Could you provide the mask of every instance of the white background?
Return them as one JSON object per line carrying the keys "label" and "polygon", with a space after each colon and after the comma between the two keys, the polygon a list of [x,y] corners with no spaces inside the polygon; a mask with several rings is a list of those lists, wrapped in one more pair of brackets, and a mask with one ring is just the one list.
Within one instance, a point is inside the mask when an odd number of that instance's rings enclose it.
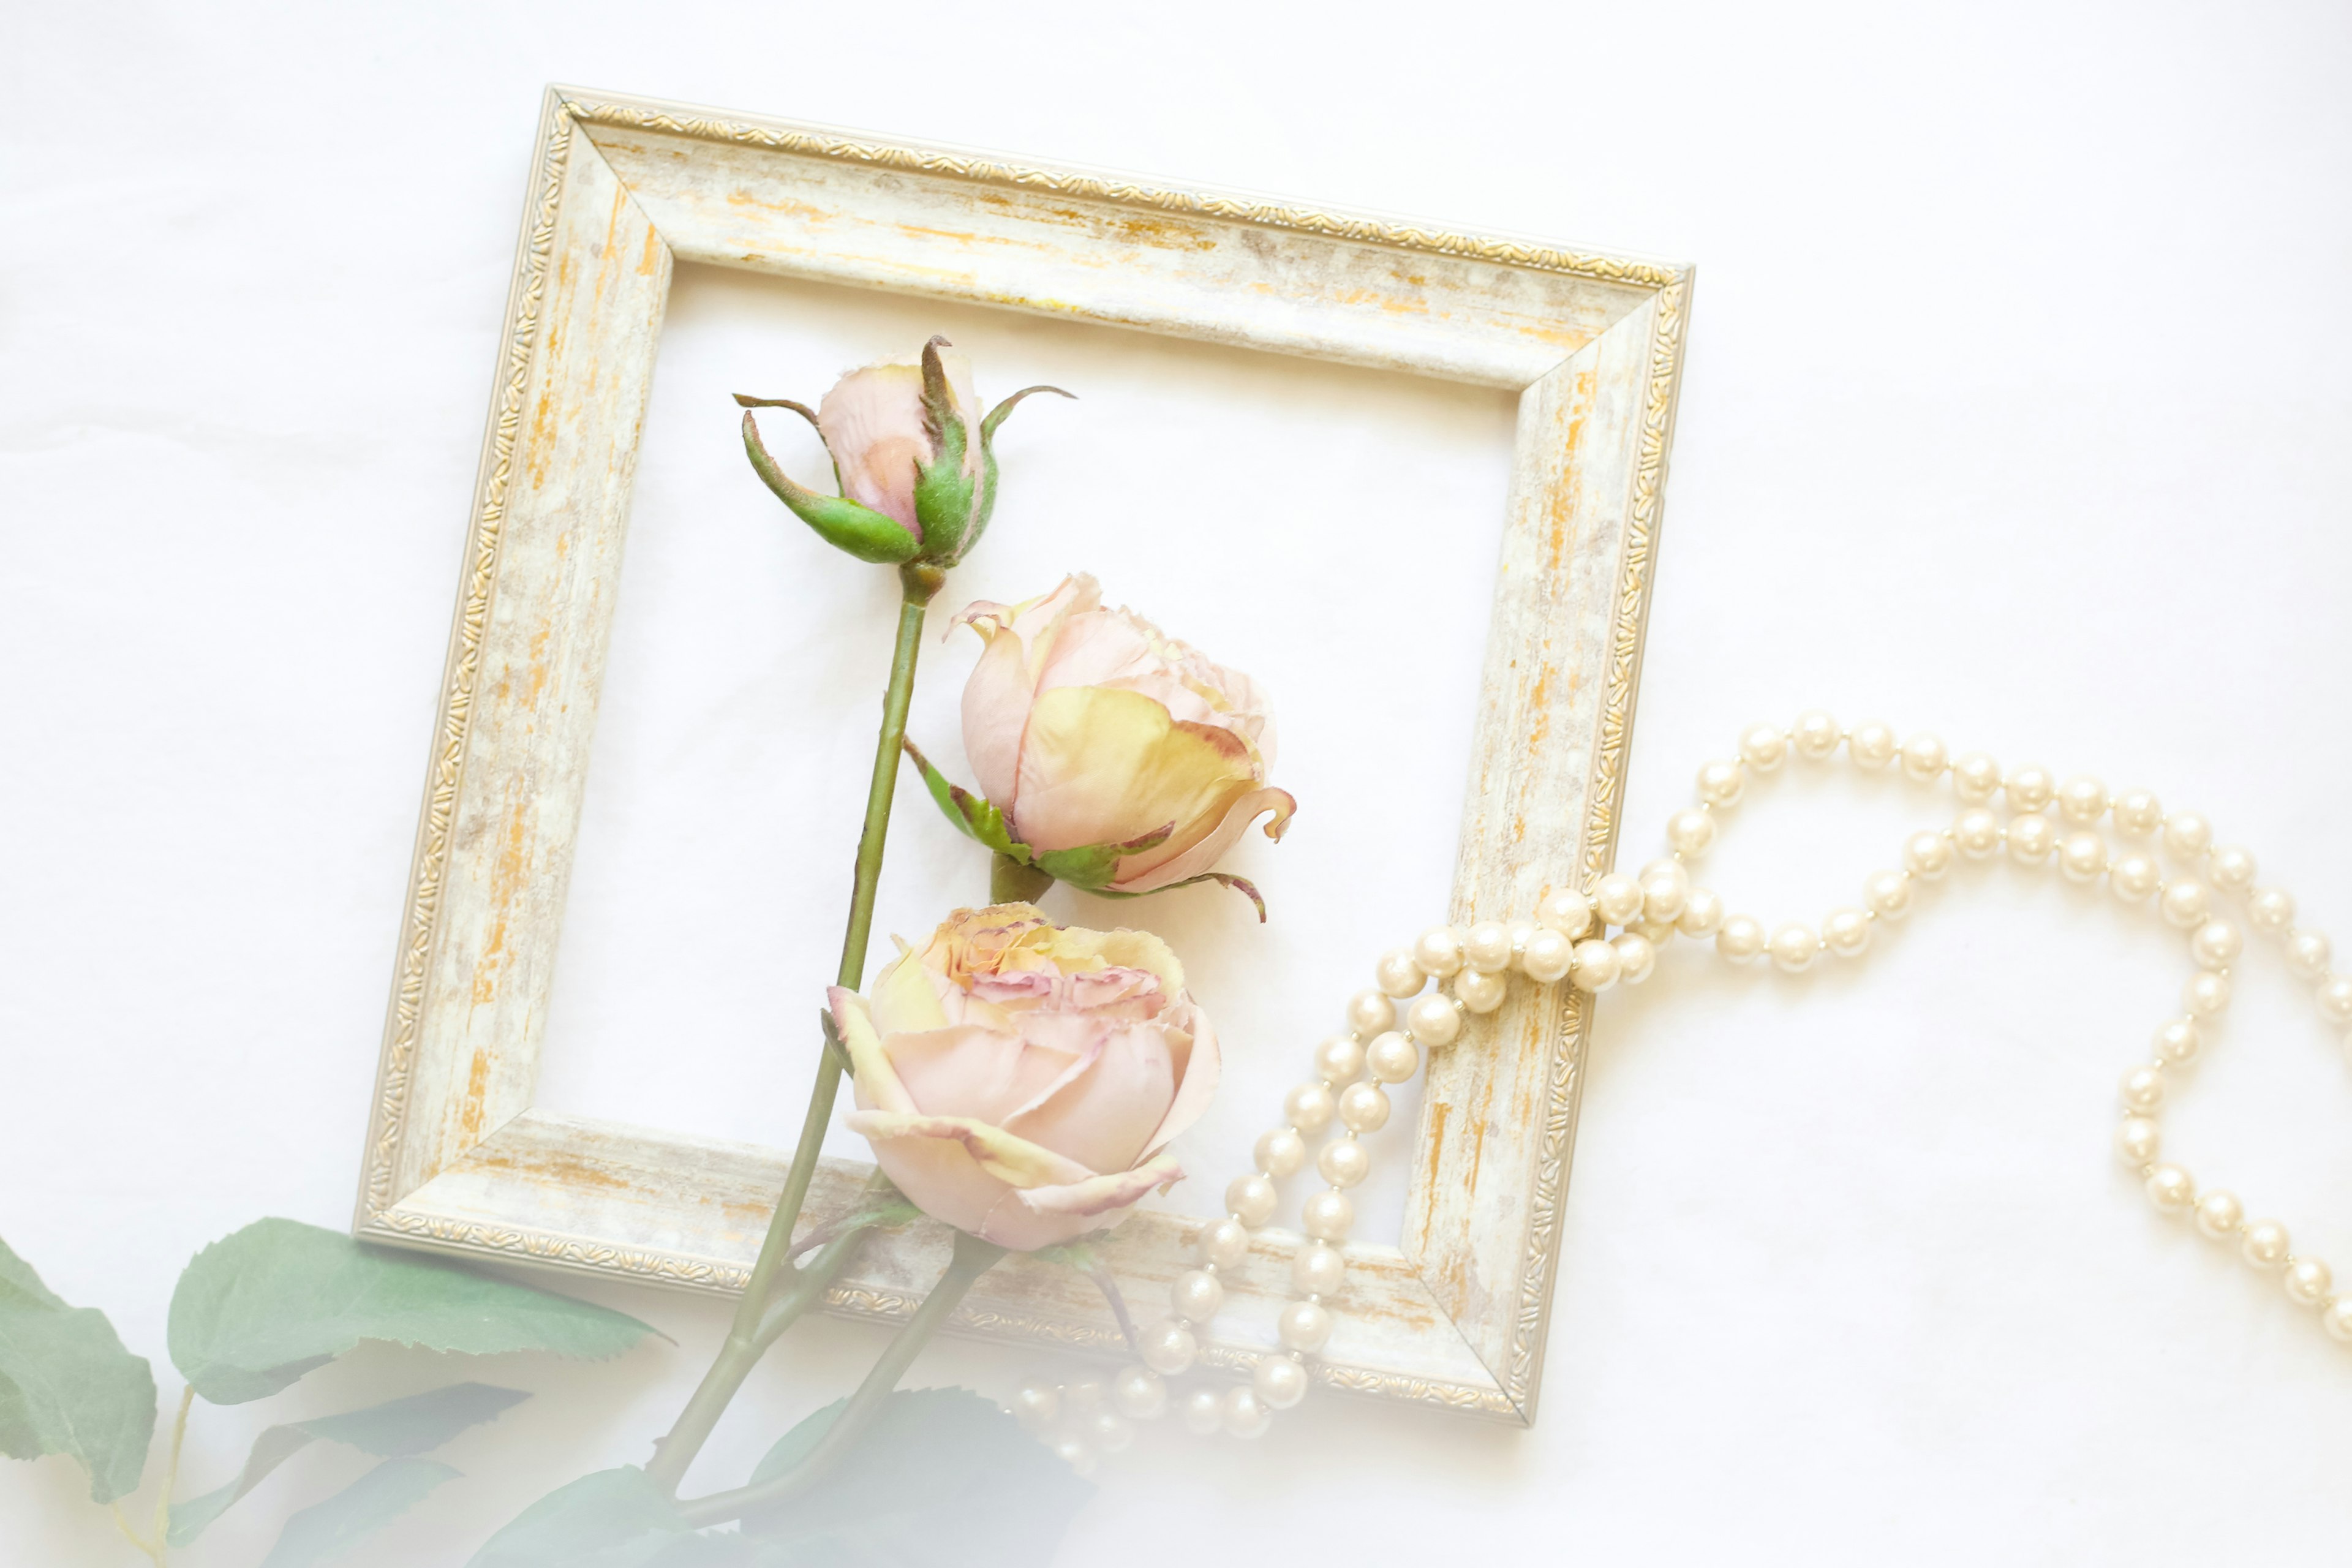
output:
{"label": "white background", "polygon": [[[7,9],[0,75],[0,1236],[161,1367],[170,1283],[195,1247],[265,1213],[346,1223],[510,251],[541,84],[562,79],[1691,259],[1700,269],[1630,786],[1629,863],[1742,723],[1816,704],[2156,790],[2208,814],[2350,940],[2352,419],[2352,19],[2333,6],[1162,8],[570,5]],[[2341,1550],[2352,1358],[2266,1282],[2148,1207],[2106,1151],[2115,1081],[2169,1009],[2185,961],[2153,919],[2005,866],[1959,873],[1867,962],[1792,982],[1673,950],[1648,987],[1605,1001],[1567,1212],[1541,1421],[1531,1433],[1317,1399],[1251,1450],[1156,1430],[1110,1466],[1062,1562],[1555,1556],[1601,1563],[2273,1563]],[[828,968],[887,615],[876,575],[816,550],[740,473],[724,391],[813,396],[839,368],[943,327],[978,357],[984,394],[1047,374],[1085,401],[1033,400],[1006,428],[999,525],[948,597],[1026,595],[1072,566],[1276,689],[1296,831],[1244,856],[1276,908],[1263,934],[1213,889],[1118,909],[1176,940],[1232,1037],[1234,1089],[1187,1154],[1213,1188],[1371,952],[1423,920],[1445,885],[1508,412],[1501,398],[1053,324],[685,271],[657,379],[546,1079],[552,1103],[782,1143],[798,1120],[811,983]],[[355,1562],[454,1563],[522,1500],[584,1469],[639,1459],[696,1378],[724,1319],[712,1302],[597,1288],[677,1338],[593,1368],[363,1352],[267,1405],[198,1412],[187,1485],[223,1480],[259,1426],[471,1373],[539,1394],[450,1453],[468,1475]],[[2268,952],[2167,1121],[2173,1152],[2352,1272],[2352,1076]],[[1753,793],[1706,875],[1759,915],[1817,915],[1946,802],[1845,773],[1779,775]],[[880,1336],[830,1321],[797,1331],[751,1384],[695,1479],[723,1486],[786,1424],[853,1384]],[[0,1466],[0,1537],[11,1563],[133,1562],[64,1461]],[[900,815],[883,926],[914,933],[981,874],[918,798]],[[305,1454],[180,1560],[245,1564],[356,1458]],[[944,1344],[915,1373],[1003,1394],[1039,1363],[996,1347]],[[952,761],[955,641],[934,645],[917,728]]]}

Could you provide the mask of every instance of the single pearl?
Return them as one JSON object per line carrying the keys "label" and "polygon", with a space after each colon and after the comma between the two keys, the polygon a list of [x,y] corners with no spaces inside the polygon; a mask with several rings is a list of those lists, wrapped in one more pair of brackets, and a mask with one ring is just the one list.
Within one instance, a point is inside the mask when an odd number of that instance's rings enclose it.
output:
{"label": "single pearl", "polygon": [[2257,1268],[2267,1269],[2281,1267],[2290,1256],[2290,1241],[2286,1227],[2275,1221],[2251,1222],[2245,1228],[2241,1251],[2245,1260]]}
{"label": "single pearl", "polygon": [[1318,1303],[1302,1300],[1286,1303],[1277,1318],[1277,1332],[1285,1348],[1308,1354],[1318,1352],[1328,1341],[1332,1326],[1330,1313]]}
{"label": "single pearl", "polygon": [[1618,951],[1610,942],[1600,940],[1587,940],[1575,944],[1570,977],[1572,984],[1580,990],[1595,993],[1606,990],[1618,981],[1621,966]]}
{"label": "single pearl", "polygon": [[2284,932],[2292,927],[2296,907],[2293,897],[2282,889],[2258,889],[2249,896],[2247,914],[2249,921],[2257,930],[2271,933]]}
{"label": "single pearl", "polygon": [[2203,855],[2212,843],[2212,829],[2209,821],[2200,815],[2191,812],[2178,812],[2166,816],[2160,840],[2166,853],[2178,860],[2192,861]]}
{"label": "single pearl", "polygon": [[2160,870],[2154,859],[2144,853],[2133,852],[2116,859],[2109,870],[2109,889],[2116,897],[2127,902],[2143,902],[2155,894],[2161,882]]}
{"label": "single pearl", "polygon": [[1627,931],[1613,939],[1612,944],[1618,956],[1620,982],[1628,985],[1638,984],[1650,976],[1655,967],[1656,951],[1651,941],[1635,931]]}
{"label": "single pearl", "polygon": [[1879,871],[1866,879],[1864,887],[1864,902],[1873,912],[1884,919],[1901,919],[1910,911],[1913,897],[1913,881],[1900,871]]}
{"label": "single pearl", "polygon": [[2225,1191],[2214,1190],[2205,1194],[2198,1201],[2195,1217],[2197,1229],[2208,1238],[2221,1240],[2234,1236],[2243,1222],[2243,1206],[2234,1195]]}
{"label": "single pearl", "polygon": [[1335,1035],[1318,1044],[1313,1058],[1317,1077],[1335,1085],[1345,1085],[1359,1077],[1362,1071],[1365,1053],[1364,1045],[1352,1035]]}
{"label": "single pearl", "polygon": [[2055,796],[2061,816],[2068,822],[2085,826],[2095,823],[2106,811],[2109,798],[2105,784],[2094,776],[2078,774],[2069,777],[2059,788]]}
{"label": "single pearl", "polygon": [[1129,1421],[1112,1410],[1103,1410],[1096,1413],[1086,1424],[1086,1435],[1099,1450],[1108,1453],[1119,1453],[1131,1446],[1135,1435],[1134,1428]]}
{"label": "single pearl", "polygon": [[1252,1230],[1265,1226],[1272,1216],[1278,1201],[1278,1194],[1272,1182],[1261,1173],[1236,1178],[1228,1187],[1224,1197],[1228,1213]]}
{"label": "single pearl", "polygon": [[1685,809],[1675,814],[1667,820],[1666,839],[1674,852],[1688,858],[1696,858],[1705,853],[1713,844],[1717,832],[1715,819],[1709,812],[1699,809]]}
{"label": "single pearl", "polygon": [[1671,941],[1676,933],[1677,928],[1675,923],[1644,921],[1629,928],[1630,932],[1650,942],[1654,949],[1661,948]]}
{"label": "single pearl", "polygon": [[1314,1132],[1328,1124],[1335,1109],[1332,1089],[1319,1081],[1298,1084],[1288,1091],[1283,1102],[1284,1118],[1286,1123],[1303,1132]]}
{"label": "single pearl", "polygon": [[1200,1388],[1186,1395],[1182,1403],[1182,1418],[1186,1429],[1194,1436],[1205,1437],[1215,1436],[1223,1429],[1223,1398],[1215,1389]]}
{"label": "single pearl", "polygon": [[1303,1207],[1302,1228],[1307,1235],[1317,1239],[1332,1242],[1342,1240],[1352,1226],[1353,1205],[1342,1192],[1327,1190],[1310,1196]]}
{"label": "single pearl", "polygon": [[2217,1016],[2228,1008],[2231,996],[2231,984],[2226,974],[2215,971],[2194,974],[2183,988],[2183,1009],[2193,1016],[2201,1018]]}
{"label": "single pearl", "polygon": [[1197,1357],[1197,1342],[1191,1329],[1180,1321],[1170,1319],[1161,1321],[1140,1332],[1138,1352],[1150,1370],[1166,1376],[1179,1375],[1190,1368]]}
{"label": "single pearl", "polygon": [[1293,1289],[1302,1295],[1329,1296],[1336,1293],[1344,1277],[1345,1266],[1344,1256],[1338,1250],[1321,1242],[1309,1241],[1295,1255],[1292,1268]]}
{"label": "single pearl", "polygon": [[2322,1316],[2323,1326],[2330,1337],[2341,1342],[2352,1342],[2352,1292],[2338,1297],[2328,1305]]}
{"label": "single pearl", "polygon": [[1828,951],[1842,957],[1857,957],[1867,950],[1872,937],[1872,921],[1864,910],[1842,907],[1832,911],[1824,921],[1822,937]]}
{"label": "single pearl", "polygon": [[1361,1143],[1353,1139],[1337,1139],[1326,1143],[1318,1155],[1318,1171],[1331,1186],[1343,1189],[1360,1184],[1369,1173],[1369,1153]]}
{"label": "single pearl", "polygon": [[1164,1414],[1167,1403],[1167,1387],[1161,1377],[1148,1367],[1130,1365],[1121,1370],[1113,1379],[1112,1394],[1118,1409],[1129,1417],[1137,1420],[1153,1420]]}
{"label": "single pearl", "polygon": [[2001,770],[1993,757],[1980,751],[1974,751],[1962,755],[1954,762],[1952,770],[1955,792],[1964,803],[1978,805],[1989,804],[2000,791],[2003,783]]}
{"label": "single pearl", "polygon": [[1370,1078],[1381,1083],[1399,1083],[1407,1080],[1420,1068],[1420,1050],[1410,1037],[1399,1032],[1391,1031],[1375,1037],[1367,1047],[1366,1059]]}
{"label": "single pearl", "polygon": [[1415,942],[1412,951],[1415,963],[1426,974],[1438,979],[1449,977],[1460,968],[1463,961],[1461,934],[1451,926],[1438,926],[1424,931]]}
{"label": "single pearl", "polygon": [[1799,922],[1787,922],[1777,928],[1770,936],[1769,951],[1772,963],[1784,973],[1798,973],[1809,968],[1818,954],[1821,942],[1811,928]]}
{"label": "single pearl", "polygon": [[2284,940],[2285,960],[2290,973],[2299,979],[2315,982],[2326,975],[2332,958],[2332,943],[2325,934],[2315,931],[2294,931]]}
{"label": "single pearl", "polygon": [[2159,802],[2152,793],[2144,789],[2129,789],[2116,795],[2110,808],[2116,830],[2131,837],[2144,837],[2156,831],[2161,825],[2163,815]]}
{"label": "single pearl", "polygon": [[2339,1026],[2352,1023],[2352,974],[2330,976],[2316,987],[2315,995],[2320,1013],[2327,1022]]}
{"label": "single pearl", "polygon": [[1913,734],[1902,742],[1900,755],[1902,771],[1907,778],[1919,783],[1932,782],[1942,774],[1948,763],[1948,752],[1943,741],[1932,733],[1923,731]]}
{"label": "single pearl", "polygon": [[2007,828],[2007,843],[2011,859],[2021,865],[2038,865],[2049,858],[2055,846],[2057,829],[2049,818],[2038,813],[2027,813],[2011,818]]}
{"label": "single pearl", "polygon": [[1222,1420],[1225,1432],[1235,1437],[1247,1440],[1262,1436],[1271,1425],[1271,1414],[1257,1399],[1254,1387],[1237,1384],[1229,1388],[1223,1396]]}
{"label": "single pearl", "polygon": [[1768,773],[1778,768],[1787,757],[1789,747],[1789,740],[1776,725],[1759,722],[1748,727],[1738,736],[1738,748],[1742,763],[1759,773]]}
{"label": "single pearl", "polygon": [[1544,929],[1537,931],[1529,938],[1520,961],[1520,967],[1528,977],[1539,984],[1553,984],[1564,978],[1572,963],[1574,942],[1558,931]]}
{"label": "single pearl", "polygon": [[2258,868],[2256,859],[2250,851],[2237,846],[2214,848],[2208,857],[2207,875],[2212,885],[2228,894],[2243,894],[2254,885]]}
{"label": "single pearl", "polygon": [[1791,744],[1796,753],[1807,759],[1816,761],[1823,760],[1833,754],[1842,738],[1841,728],[1832,715],[1818,710],[1812,710],[1800,715],[1793,727]]}
{"label": "single pearl", "polygon": [[2173,1165],[2159,1165],[2147,1177],[2146,1189],[2150,1199],[2162,1212],[2179,1212],[2189,1207],[2195,1200],[2195,1188],[2189,1174],[2180,1167]]}
{"label": "single pearl", "polygon": [[1928,829],[1912,834],[1905,842],[1902,856],[1905,868],[1926,880],[1938,880],[1948,872],[1953,859],[1953,846],[1940,834]]}
{"label": "single pearl", "polygon": [[1470,1013],[1477,1015],[1491,1013],[1500,1006],[1507,994],[1507,983],[1502,974],[1465,970],[1454,978],[1454,994]]}
{"label": "single pearl", "polygon": [[1408,1016],[1408,1029],[1414,1039],[1426,1046],[1438,1047],[1452,1043],[1458,1036],[1461,1028],[1461,1016],[1449,997],[1433,994],[1415,1002]]}
{"label": "single pearl", "polygon": [[1606,925],[1621,927],[1639,918],[1643,907],[1643,893],[1637,879],[1625,874],[1612,872],[1600,879],[1593,891],[1593,900],[1598,916]]}
{"label": "single pearl", "polygon": [[2008,805],[2013,813],[2038,813],[2050,804],[2055,795],[2055,779],[2047,768],[2030,764],[2011,772],[2005,779],[2003,787]]}
{"label": "single pearl", "polygon": [[2193,879],[2183,879],[2166,885],[2159,900],[2159,909],[2165,921],[2178,928],[2191,929],[2204,922],[2210,917],[2210,893],[2205,884]]}
{"label": "single pearl", "polygon": [[2161,1068],[2152,1064],[2133,1068],[2122,1079],[2119,1090],[2120,1100],[2127,1110],[2144,1113],[2153,1111],[2160,1106],[2164,1099],[2166,1086]]}
{"label": "single pearl", "polygon": [[1177,1276],[1171,1288],[1171,1310],[1175,1316],[1196,1325],[1204,1325],[1213,1319],[1223,1304],[1223,1287],[1216,1276],[1203,1269],[1190,1269]]}
{"label": "single pearl", "polygon": [[1377,1131],[1385,1124],[1391,1114],[1391,1103],[1381,1086],[1374,1081],[1351,1084],[1339,1097],[1339,1118],[1349,1130],[1362,1133]]}
{"label": "single pearl", "polygon": [[1510,932],[1503,923],[1488,921],[1472,927],[1464,949],[1466,961],[1470,968],[1479,973],[1493,973],[1507,968],[1512,959]]}
{"label": "single pearl", "polygon": [[1549,892],[1538,906],[1536,918],[1538,924],[1572,941],[1583,935],[1591,926],[1592,911],[1590,900],[1573,889],[1563,889]]}
{"label": "single pearl", "polygon": [[1368,1037],[1393,1026],[1396,1010],[1393,1001],[1377,989],[1360,991],[1350,1001],[1347,1012],[1347,1020],[1350,1028],[1360,1037]]}
{"label": "single pearl", "polygon": [[1748,963],[1762,954],[1767,950],[1768,939],[1763,923],[1752,917],[1740,915],[1727,917],[1717,931],[1716,945],[1718,955],[1732,963]]}
{"label": "single pearl", "polygon": [[1991,855],[2000,846],[2001,835],[2000,821],[1991,811],[1977,808],[1961,814],[1954,826],[1954,843],[1959,853],[1972,859],[1983,859]]}
{"label": "single pearl", "polygon": [[2317,1306],[2327,1300],[2332,1281],[2332,1271],[2325,1262],[2315,1258],[2296,1258],[2288,1263],[2283,1279],[2283,1285],[2290,1300],[2300,1305]]}
{"label": "single pearl", "polygon": [[2198,928],[2190,935],[2189,945],[2193,960],[2202,967],[2212,970],[2226,970],[2242,952],[2243,940],[2236,926],[2226,920],[2213,919]]}
{"label": "single pearl", "polygon": [[1246,1259],[1250,1247],[1249,1229],[1237,1220],[1228,1217],[1211,1224],[1202,1233],[1199,1245],[1202,1260],[1223,1269],[1236,1268]]}
{"label": "single pearl", "polygon": [[2126,1116],[2119,1124],[2116,1137],[2116,1152],[2125,1163],[2137,1167],[2146,1165],[2155,1159],[2160,1148],[2159,1124],[2148,1117]]}
{"label": "single pearl", "polygon": [[1261,1357],[1253,1370],[1252,1387],[1262,1405],[1273,1410],[1288,1410],[1299,1404],[1307,1393],[1308,1379],[1304,1368],[1287,1355],[1269,1354]]}
{"label": "single pearl", "polygon": [[1016,1390],[1009,1407],[1022,1426],[1033,1431],[1038,1431],[1051,1426],[1060,1415],[1061,1401],[1058,1392],[1051,1385],[1036,1381],[1025,1382]]}
{"label": "single pearl", "polygon": [[1725,917],[1724,904],[1719,895],[1708,889],[1694,888],[1685,899],[1683,910],[1675,922],[1675,929],[1684,935],[1696,938],[1710,935],[1718,930]]}
{"label": "single pearl", "polygon": [[1513,964],[1517,964],[1523,957],[1528,943],[1540,929],[1533,920],[1517,919],[1507,923]]}
{"label": "single pearl", "polygon": [[1255,1149],[1255,1162],[1258,1170],[1274,1178],[1280,1179],[1294,1173],[1303,1165],[1307,1152],[1304,1141],[1298,1132],[1287,1127],[1268,1131],[1257,1140]]}
{"label": "single pearl", "polygon": [[2083,830],[2067,835],[2061,844],[2058,851],[2061,872],[2068,880],[2078,883],[2088,883],[2095,880],[2107,869],[2107,848],[2105,839],[2095,831]]}
{"label": "single pearl", "polygon": [[2193,1019],[2180,1018],[2168,1023],[2158,1031],[2154,1039],[2154,1047],[2159,1059],[2166,1064],[2180,1066],[2195,1059],[2202,1048],[2201,1034]]}
{"label": "single pearl", "polygon": [[1669,923],[1678,918],[1687,900],[1690,889],[1687,878],[1679,866],[1673,866],[1671,872],[1645,873],[1640,882],[1643,896],[1643,915],[1650,922]]}
{"label": "single pearl", "polygon": [[1061,1436],[1053,1444],[1053,1451],[1072,1471],[1082,1479],[1090,1478],[1097,1472],[1098,1463],[1092,1447],[1082,1437],[1073,1434]]}
{"label": "single pearl", "polygon": [[1744,793],[1745,773],[1738,762],[1714,762],[1704,766],[1696,776],[1696,790],[1700,800],[1708,805],[1719,809],[1727,809],[1737,805]]}
{"label": "single pearl", "polygon": [[1895,759],[1898,748],[1895,731],[1884,722],[1873,721],[1854,726],[1848,742],[1849,752],[1855,763],[1868,770],[1882,769]]}
{"label": "single pearl", "polygon": [[1427,979],[1410,949],[1399,948],[1383,954],[1376,965],[1375,981],[1376,987],[1394,1000],[1412,997],[1423,989]]}

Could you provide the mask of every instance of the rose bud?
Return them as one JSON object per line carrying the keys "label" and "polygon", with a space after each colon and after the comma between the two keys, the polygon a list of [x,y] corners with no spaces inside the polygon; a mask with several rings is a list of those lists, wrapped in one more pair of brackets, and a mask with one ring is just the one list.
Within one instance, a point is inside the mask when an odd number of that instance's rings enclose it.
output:
{"label": "rose bud", "polygon": [[[796,401],[735,395],[744,409],[743,437],[753,468],[772,491],[825,540],[858,559],[879,563],[929,563],[951,566],[980,540],[992,510],[997,479],[992,436],[1014,406],[1034,391],[1072,395],[1050,385],[1024,388],[981,418],[966,359],[939,353],[948,340],[934,335],[916,363],[890,360],[846,374],[814,410]],[[785,407],[811,421],[833,460],[839,496],[824,496],[795,483],[766,451],[750,408]]]}
{"label": "rose bud", "polygon": [[909,745],[935,799],[956,825],[984,845],[1072,886],[1111,896],[1133,896],[1208,879],[1232,886],[1265,908],[1251,884],[1213,868],[1255,819],[1271,815],[1265,834],[1278,840],[1297,806],[1289,793],[1265,784],[1276,744],[1268,700],[1249,676],[1220,666],[1128,610],[1104,608],[1095,579],[1080,574],[1039,598],[1011,606],[976,602],[957,617],[987,641],[962,700],[962,739],[983,799],[950,784]]}
{"label": "rose bud", "polygon": [[846,1125],[869,1140],[881,1170],[924,1213],[988,1241],[1023,1252],[1062,1244],[1118,1224],[1144,1194],[1180,1181],[1183,1171],[1164,1146],[1200,1118],[1218,1085],[1220,1055],[1209,1020],[1185,993],[1181,968],[1169,949],[1149,932],[1061,928],[1024,903],[956,911],[920,951],[903,950],[861,995],[835,986],[829,994],[835,1026],[851,1061],[856,1106]]}

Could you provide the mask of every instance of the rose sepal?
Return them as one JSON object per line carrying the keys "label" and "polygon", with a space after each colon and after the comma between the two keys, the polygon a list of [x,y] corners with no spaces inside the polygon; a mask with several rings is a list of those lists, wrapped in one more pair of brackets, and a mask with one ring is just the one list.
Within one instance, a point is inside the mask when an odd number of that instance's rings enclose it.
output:
{"label": "rose sepal", "polygon": [[[827,542],[857,559],[877,564],[903,564],[921,554],[924,545],[898,521],[846,497],[826,497],[795,483],[764,448],[752,414],[746,409],[742,428],[746,452],[756,473],[775,495]],[[760,400],[781,405],[783,400]]]}

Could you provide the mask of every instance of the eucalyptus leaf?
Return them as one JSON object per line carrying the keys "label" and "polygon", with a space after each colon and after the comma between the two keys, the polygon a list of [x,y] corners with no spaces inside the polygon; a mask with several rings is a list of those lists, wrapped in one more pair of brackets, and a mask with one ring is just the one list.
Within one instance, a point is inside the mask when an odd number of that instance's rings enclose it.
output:
{"label": "eucalyptus leaf", "polygon": [[[966,1389],[901,1390],[887,1396],[876,1421],[809,1493],[743,1520],[743,1531],[772,1549],[761,1562],[790,1566],[855,1563],[904,1568],[1027,1568],[1050,1560],[1069,1521],[1095,1489],[992,1402]],[[754,1485],[784,1473],[806,1457],[846,1405],[840,1400],[803,1420],[779,1440],[753,1472]]]}
{"label": "eucalyptus leaf", "polygon": [[543,1497],[498,1532],[470,1559],[467,1568],[649,1568],[656,1563],[694,1563],[703,1550],[690,1544],[696,1533],[680,1517],[673,1500],[639,1467],[624,1467],[586,1475]]}
{"label": "eucalyptus leaf", "polygon": [[93,1501],[109,1503],[137,1489],[157,1419],[156,1389],[148,1362],[127,1352],[102,1311],[71,1307],[47,1289],[33,1268],[0,1242],[0,1453],[23,1460],[60,1454],[78,1460],[89,1473]]}
{"label": "eucalyptus leaf", "polygon": [[281,1464],[314,1441],[339,1442],[380,1458],[414,1456],[437,1447],[467,1428],[489,1420],[530,1395],[522,1392],[476,1383],[463,1383],[353,1411],[268,1427],[256,1440],[237,1478],[224,1487],[173,1505],[167,1539],[172,1546],[186,1545]]}
{"label": "eucalyptus leaf", "polygon": [[389,1458],[325,1501],[296,1512],[289,1519],[260,1568],[309,1568],[338,1559],[459,1472],[436,1461],[409,1457]]}
{"label": "eucalyptus leaf", "polygon": [[200,1251],[183,1274],[171,1302],[167,1336],[172,1359],[199,1394],[215,1404],[236,1404],[271,1394],[366,1340],[476,1354],[532,1350],[590,1360],[614,1356],[654,1330],[632,1317],[565,1296],[479,1276],[452,1266],[376,1254],[341,1234],[281,1218],[261,1220]]}

